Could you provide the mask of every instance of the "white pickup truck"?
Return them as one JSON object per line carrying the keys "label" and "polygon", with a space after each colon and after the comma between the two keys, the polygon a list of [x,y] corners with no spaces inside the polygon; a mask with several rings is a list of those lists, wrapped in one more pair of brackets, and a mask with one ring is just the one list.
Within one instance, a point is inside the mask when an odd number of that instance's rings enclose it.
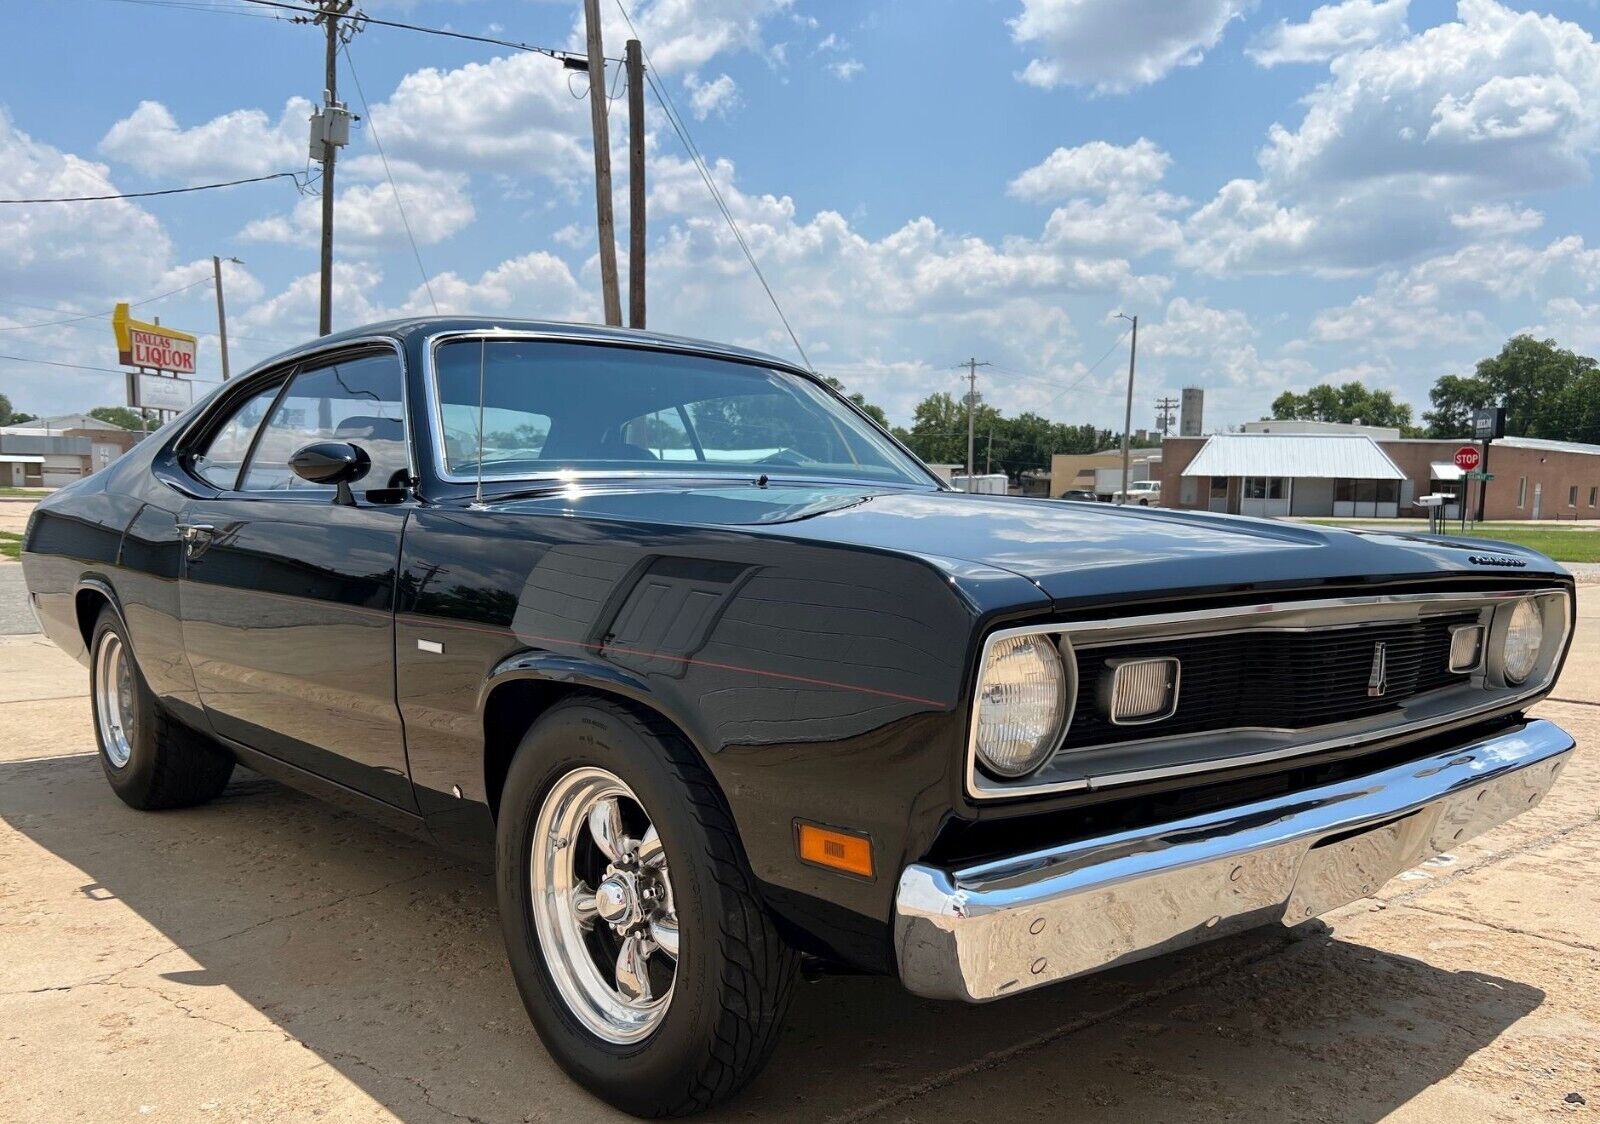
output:
{"label": "white pickup truck", "polygon": [[[1156,480],[1132,481],[1128,486],[1125,502],[1142,506],[1149,506],[1159,503],[1161,496],[1161,482]],[[1111,502],[1115,503],[1122,499],[1122,493],[1116,492],[1111,495]]]}

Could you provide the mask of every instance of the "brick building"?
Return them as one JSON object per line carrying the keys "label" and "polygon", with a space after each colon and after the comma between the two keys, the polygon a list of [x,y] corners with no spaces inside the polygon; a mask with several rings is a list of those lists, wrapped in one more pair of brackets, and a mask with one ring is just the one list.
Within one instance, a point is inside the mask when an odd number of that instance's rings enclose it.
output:
{"label": "brick building", "polygon": [[64,485],[107,466],[134,446],[144,435],[82,414],[39,419],[0,428],[0,486],[56,487]]}
{"label": "brick building", "polygon": [[[1163,507],[1260,515],[1383,517],[1422,515],[1414,500],[1430,494],[1462,495],[1468,483],[1454,464],[1454,452],[1471,441],[1375,437],[1363,432],[1313,433],[1254,432],[1194,438],[1168,437],[1159,467]],[[1495,478],[1487,484],[1483,515],[1489,520],[1548,519],[1600,519],[1600,445],[1506,437],[1491,444],[1487,469]],[[1468,496],[1469,516],[1477,511],[1476,483]],[[1444,510],[1449,517],[1460,511],[1452,502]]]}

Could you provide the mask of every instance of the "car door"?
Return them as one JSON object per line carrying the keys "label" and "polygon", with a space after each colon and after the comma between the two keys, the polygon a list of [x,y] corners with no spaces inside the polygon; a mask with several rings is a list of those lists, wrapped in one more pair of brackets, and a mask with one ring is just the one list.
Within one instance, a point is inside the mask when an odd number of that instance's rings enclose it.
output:
{"label": "car door", "polygon": [[[386,345],[305,361],[289,376],[257,431],[235,482],[217,498],[190,500],[180,519],[185,544],[180,593],[184,643],[203,706],[215,732],[341,785],[408,810],[414,808],[394,679],[394,598],[401,539],[411,506],[411,463],[403,405],[403,369],[397,352]],[[318,440],[348,441],[365,449],[373,464],[366,477],[352,485],[354,505],[336,503],[334,487],[312,485],[291,472],[287,461],[300,447]]]}

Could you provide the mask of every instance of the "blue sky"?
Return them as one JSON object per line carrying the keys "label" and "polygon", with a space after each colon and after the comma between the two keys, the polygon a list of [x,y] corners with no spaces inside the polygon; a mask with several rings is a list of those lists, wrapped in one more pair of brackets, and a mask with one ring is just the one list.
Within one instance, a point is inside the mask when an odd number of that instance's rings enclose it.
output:
{"label": "blue sky", "polygon": [[[1000,408],[1119,427],[1126,352],[1120,310],[1142,317],[1135,425],[1151,424],[1153,398],[1191,384],[1208,388],[1208,428],[1261,416],[1281,390],[1354,377],[1398,392],[1421,412],[1435,377],[1468,368],[1518,330],[1532,330],[1592,354],[1600,347],[1600,254],[1592,166],[1600,136],[1600,8],[1581,0],[1534,6],[1490,0],[1353,0],[1320,6],[1263,0],[943,0],[628,0],[658,77],[675,98],[813,362],[905,419],[927,392],[960,389],[954,366],[970,354],[991,361],[980,388]],[[336,326],[429,309],[597,320],[599,307],[585,82],[541,57],[372,26],[353,40],[340,92],[361,113],[355,73],[372,109],[340,161]],[[136,191],[306,168],[305,117],[321,88],[320,34],[232,0],[51,0],[0,45],[0,197]],[[242,258],[227,274],[234,369],[315,334],[317,201],[281,181],[163,199],[0,209],[0,355],[114,368],[109,307],[191,285],[140,310],[202,334],[201,375],[217,377],[210,255]],[[794,353],[790,342],[664,119],[650,106],[651,327]],[[558,47],[578,46],[576,0],[368,0],[371,14]],[[0,392],[29,412],[59,412],[121,401],[118,376],[0,357]],[[381,138],[434,292],[425,291],[373,139]],[[602,0],[610,54],[623,40],[616,0]],[[619,100],[612,115],[623,204],[625,125]]]}

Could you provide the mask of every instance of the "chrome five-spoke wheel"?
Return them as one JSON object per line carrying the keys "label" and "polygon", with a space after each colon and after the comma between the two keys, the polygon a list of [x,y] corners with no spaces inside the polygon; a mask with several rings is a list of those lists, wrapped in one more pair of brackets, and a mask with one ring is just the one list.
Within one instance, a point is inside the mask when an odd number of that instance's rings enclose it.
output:
{"label": "chrome five-spoke wheel", "polygon": [[622,780],[604,769],[584,766],[557,779],[545,798],[531,839],[530,873],[532,909],[541,949],[551,975],[569,1010],[594,1034],[610,1043],[625,1044],[645,1038],[659,1025],[671,1002],[679,952],[679,932],[670,877],[660,836],[640,800]]}
{"label": "chrome five-spoke wheel", "polygon": [[112,766],[120,770],[127,766],[132,754],[133,723],[135,714],[133,673],[123,642],[114,631],[103,632],[96,656],[93,705],[103,752]]}

